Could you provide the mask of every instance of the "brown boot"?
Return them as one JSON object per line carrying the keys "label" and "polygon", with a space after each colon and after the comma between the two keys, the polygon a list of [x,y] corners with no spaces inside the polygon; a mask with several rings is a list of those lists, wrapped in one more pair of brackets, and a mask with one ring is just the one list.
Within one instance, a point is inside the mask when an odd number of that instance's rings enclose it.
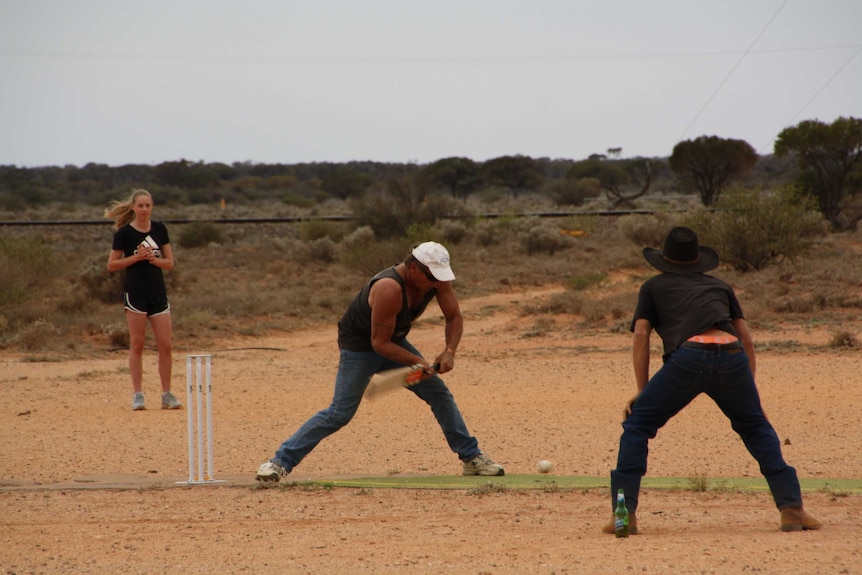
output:
{"label": "brown boot", "polygon": [[[638,535],[637,517],[635,512],[629,512],[629,535]],[[615,519],[612,515],[610,522],[606,524],[602,527],[602,532],[610,534],[615,534]]]}
{"label": "brown boot", "polygon": [[788,507],[781,509],[781,530],[787,532],[818,529],[822,527],[823,523],[813,516],[804,510],[802,506],[797,507]]}

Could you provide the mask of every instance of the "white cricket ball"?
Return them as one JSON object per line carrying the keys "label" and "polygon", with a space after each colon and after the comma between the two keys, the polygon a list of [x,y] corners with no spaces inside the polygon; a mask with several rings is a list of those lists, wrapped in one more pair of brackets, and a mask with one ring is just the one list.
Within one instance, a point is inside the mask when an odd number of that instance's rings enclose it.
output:
{"label": "white cricket ball", "polygon": [[553,463],[548,460],[542,460],[537,463],[537,470],[541,473],[548,473],[552,471],[553,467]]}

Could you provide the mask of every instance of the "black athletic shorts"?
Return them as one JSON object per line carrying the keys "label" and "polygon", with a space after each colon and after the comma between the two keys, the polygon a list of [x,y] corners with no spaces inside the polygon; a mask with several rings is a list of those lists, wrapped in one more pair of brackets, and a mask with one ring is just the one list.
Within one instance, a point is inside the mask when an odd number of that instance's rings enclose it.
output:
{"label": "black athletic shorts", "polygon": [[152,295],[136,294],[124,292],[124,306],[126,310],[135,313],[145,314],[150,317],[166,313],[170,313],[170,305],[166,295]]}

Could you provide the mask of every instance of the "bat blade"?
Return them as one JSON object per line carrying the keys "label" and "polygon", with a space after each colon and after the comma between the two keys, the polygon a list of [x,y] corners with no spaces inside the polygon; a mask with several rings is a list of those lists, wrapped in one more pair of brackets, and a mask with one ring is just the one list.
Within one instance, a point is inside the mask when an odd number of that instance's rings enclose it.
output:
{"label": "bat blade", "polygon": [[376,374],[371,378],[364,394],[365,399],[374,399],[385,393],[406,387],[418,381],[418,378],[410,377],[421,373],[423,365],[415,365],[389,370]]}

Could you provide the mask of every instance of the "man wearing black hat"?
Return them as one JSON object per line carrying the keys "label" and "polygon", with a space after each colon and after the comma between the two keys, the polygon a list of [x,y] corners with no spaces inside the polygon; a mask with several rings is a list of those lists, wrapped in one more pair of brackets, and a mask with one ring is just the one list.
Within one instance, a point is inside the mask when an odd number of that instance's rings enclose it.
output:
{"label": "man wearing black hat", "polygon": [[[715,251],[699,244],[694,230],[675,226],[668,235],[662,250],[643,248],[644,258],[662,273],[647,280],[641,287],[631,327],[633,334],[633,358],[638,394],[627,404],[616,469],[611,472],[612,512],[618,490],[623,489],[629,516],[629,534],[638,532],[636,513],[641,479],[646,471],[649,441],[665,423],[701,393],[706,393],[728,417],[749,451],[758,462],[781,515],[781,529],[786,532],[820,528],[822,523],[803,509],[800,486],[795,469],[784,462],[778,437],[763,411],[754,378],[756,367],[753,341],[734,291],[727,283],[704,273],[717,267],[720,258]],[[650,335],[654,328],[663,341],[663,366],[649,379]],[[613,519],[601,529],[607,533],[615,533]]]}

